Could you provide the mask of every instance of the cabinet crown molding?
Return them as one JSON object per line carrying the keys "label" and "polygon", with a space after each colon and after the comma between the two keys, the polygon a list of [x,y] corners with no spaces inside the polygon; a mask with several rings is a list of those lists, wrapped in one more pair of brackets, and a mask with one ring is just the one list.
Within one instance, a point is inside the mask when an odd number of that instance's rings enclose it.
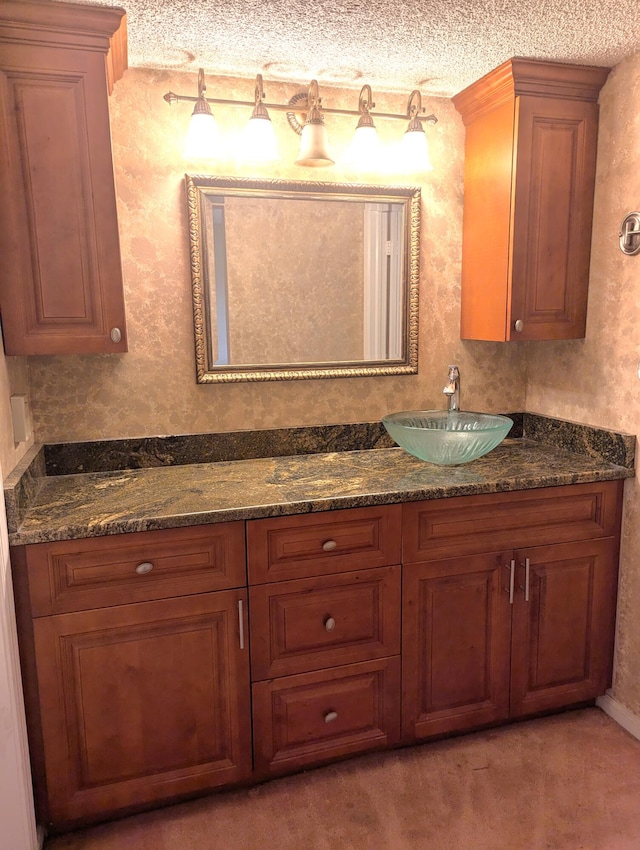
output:
{"label": "cabinet crown molding", "polygon": [[508,60],[452,98],[454,105],[461,115],[466,126],[485,113],[518,96],[538,96],[590,102],[597,102],[600,90],[607,79],[610,69],[596,66],[575,65],[516,57]]}
{"label": "cabinet crown molding", "polygon": [[34,49],[44,45],[79,49],[105,53],[109,94],[128,66],[127,55],[127,23],[125,10],[118,7],[107,7],[36,0],[6,0],[0,4],[0,40],[5,43],[16,43],[32,45]]}

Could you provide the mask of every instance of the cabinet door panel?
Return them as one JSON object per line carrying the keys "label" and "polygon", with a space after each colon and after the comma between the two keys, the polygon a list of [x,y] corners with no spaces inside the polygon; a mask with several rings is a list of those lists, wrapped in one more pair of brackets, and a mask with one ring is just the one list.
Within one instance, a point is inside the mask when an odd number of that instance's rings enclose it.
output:
{"label": "cabinet door panel", "polygon": [[508,714],[509,651],[511,608],[508,595],[510,551],[477,556],[409,565],[403,575],[403,738],[405,742],[443,733],[467,729],[506,718]]}
{"label": "cabinet door panel", "polygon": [[598,103],[550,99],[543,97],[520,97],[518,105],[518,148],[516,177],[512,272],[511,325],[519,318],[524,324],[523,332],[512,335],[520,339],[560,339],[584,337],[585,333],[598,116]]}
{"label": "cabinet door panel", "polygon": [[253,684],[255,759],[256,771],[261,774],[289,772],[304,766],[398,743],[400,730],[400,658],[396,657],[366,662]]}
{"label": "cabinet door panel", "polygon": [[[127,351],[124,299],[110,135],[104,50],[67,49],[41,45],[36,52],[31,46],[4,43],[0,65],[0,139],[5,155],[0,163],[0,180],[8,196],[0,211],[0,248],[6,260],[0,279],[3,326],[6,354],[109,353]],[[121,335],[112,339],[111,330],[117,328]]]}
{"label": "cabinet door panel", "polygon": [[610,683],[617,580],[617,547],[615,539],[536,548],[517,552],[519,583],[523,588],[525,581],[524,559],[530,559],[530,590],[528,603],[520,586],[514,605],[511,692],[511,714],[517,716],[588,700],[602,694]]}
{"label": "cabinet door panel", "polygon": [[226,592],[43,618],[34,623],[50,815],[57,825],[227,784],[249,775],[251,764],[248,653],[239,649],[237,601],[246,602],[246,593]]}
{"label": "cabinet door panel", "polygon": [[398,654],[400,650],[400,567],[396,566],[326,577],[257,586],[250,589],[252,681],[280,675],[287,675]]}

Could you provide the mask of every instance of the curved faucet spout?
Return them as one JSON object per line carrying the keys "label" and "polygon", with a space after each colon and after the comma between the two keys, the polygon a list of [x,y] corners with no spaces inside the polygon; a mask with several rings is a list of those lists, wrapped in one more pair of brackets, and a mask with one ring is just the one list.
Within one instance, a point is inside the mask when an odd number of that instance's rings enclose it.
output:
{"label": "curved faucet spout", "polygon": [[460,410],[460,373],[459,368],[455,365],[450,365],[448,374],[447,383],[442,392],[447,396],[448,402],[448,411],[456,411]]}

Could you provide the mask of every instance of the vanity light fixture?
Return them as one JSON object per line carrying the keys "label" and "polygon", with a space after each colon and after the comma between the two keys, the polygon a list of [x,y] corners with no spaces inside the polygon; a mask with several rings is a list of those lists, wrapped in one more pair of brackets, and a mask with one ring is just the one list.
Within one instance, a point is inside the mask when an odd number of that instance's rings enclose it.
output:
{"label": "vanity light fixture", "polygon": [[185,146],[185,157],[190,158],[221,157],[223,153],[223,145],[220,132],[208,102],[204,95],[206,88],[203,68],[198,72],[198,95],[190,121]]}
{"label": "vanity light fixture", "polygon": [[[169,104],[179,101],[195,102],[185,153],[188,158],[220,159],[226,155],[209,103],[254,108],[243,138],[243,158],[254,161],[268,162],[278,158],[274,129],[267,110],[285,111],[290,125],[301,136],[300,149],[295,163],[302,166],[313,167],[334,165],[334,160],[329,151],[326,126],[323,119],[326,114],[355,115],[359,118],[347,159],[355,168],[375,168],[382,147],[372,118],[410,120],[401,144],[401,170],[419,172],[432,170],[428,149],[428,143],[423,123],[435,125],[438,119],[434,114],[425,115],[420,92],[415,90],[410,94],[406,113],[375,113],[370,85],[366,85],[361,89],[357,110],[326,107],[321,101],[317,80],[312,80],[306,92],[298,92],[285,104],[265,103],[262,75],[256,77],[254,102],[231,99],[205,98],[204,70],[200,69],[198,75],[198,96],[179,95],[172,92],[165,93],[164,100]],[[304,124],[298,122],[295,113],[304,114]],[[200,127],[204,129],[204,136],[197,135]]]}
{"label": "vanity light fixture", "polygon": [[322,112],[317,80],[312,80],[308,90],[307,103],[308,113],[302,130],[299,154],[294,164],[302,166],[317,167],[329,166],[335,164],[328,151],[328,143],[327,132]]}
{"label": "vanity light fixture", "polygon": [[373,120],[370,113],[371,109],[375,108],[375,104],[372,99],[372,93],[370,85],[364,85],[360,93],[358,107],[360,117],[347,154],[348,162],[367,170],[371,170],[377,167],[381,158],[382,146]]}
{"label": "vanity light fixture", "polygon": [[271,162],[279,160],[278,146],[275,131],[269,115],[264,103],[263,77],[258,73],[255,83],[255,103],[253,111],[244,131],[243,138],[243,148],[244,158],[252,161]]}
{"label": "vanity light fixture", "polygon": [[434,170],[429,157],[428,143],[420,115],[422,108],[421,95],[419,91],[414,90],[409,97],[407,108],[407,117],[409,117],[409,123],[401,142],[401,148],[403,159],[410,164],[411,170],[428,171]]}

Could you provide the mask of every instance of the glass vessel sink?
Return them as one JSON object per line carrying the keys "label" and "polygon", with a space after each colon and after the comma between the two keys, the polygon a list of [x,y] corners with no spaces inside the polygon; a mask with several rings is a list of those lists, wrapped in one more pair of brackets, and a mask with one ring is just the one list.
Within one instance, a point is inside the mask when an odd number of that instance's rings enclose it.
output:
{"label": "glass vessel sink", "polygon": [[463,411],[418,410],[393,413],[382,418],[382,422],[392,439],[406,451],[422,460],[441,465],[452,465],[466,463],[486,454],[496,447],[507,435],[513,424],[512,420],[504,416]]}

